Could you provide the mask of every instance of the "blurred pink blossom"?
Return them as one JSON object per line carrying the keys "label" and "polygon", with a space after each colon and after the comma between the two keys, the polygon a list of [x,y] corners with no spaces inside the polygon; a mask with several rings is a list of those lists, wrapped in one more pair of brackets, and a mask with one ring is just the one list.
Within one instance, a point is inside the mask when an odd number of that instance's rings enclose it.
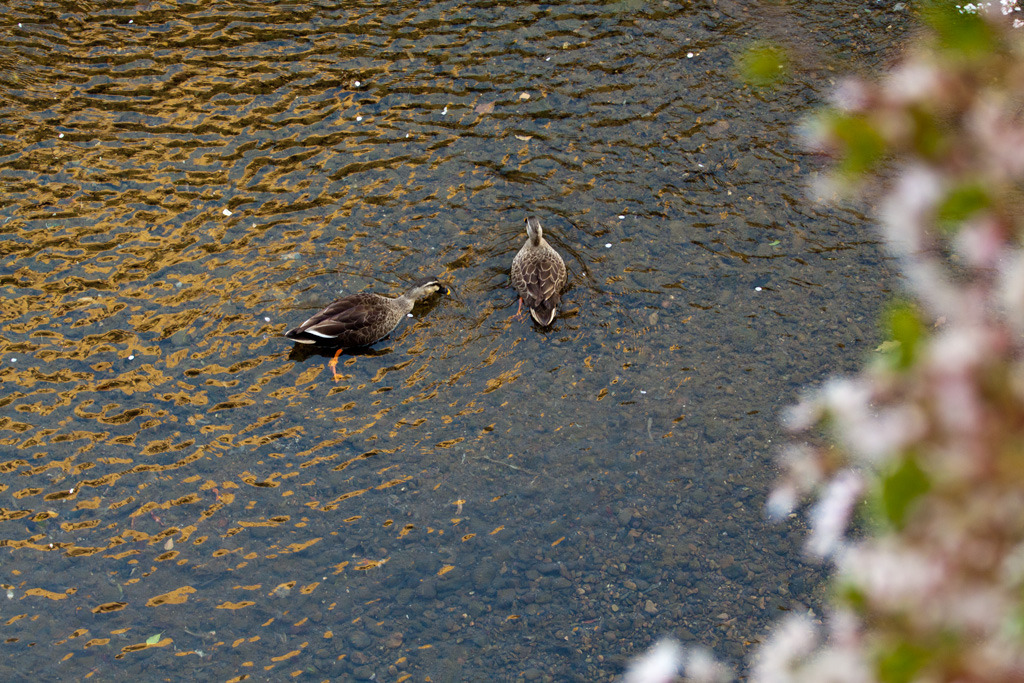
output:
{"label": "blurred pink blossom", "polygon": [[803,616],[792,615],[776,626],[765,646],[760,649],[753,668],[753,678],[762,683],[785,683],[793,679],[797,664],[810,655],[818,643],[816,629],[809,619]]}
{"label": "blurred pink blossom", "polygon": [[[879,209],[881,236],[904,276],[901,281],[917,306],[877,359],[853,377],[830,379],[785,413],[786,428],[807,439],[781,453],[782,478],[767,502],[770,515],[781,518],[811,492],[809,554],[834,563],[836,596],[819,633],[807,617],[790,617],[777,626],[759,652],[753,670],[754,681],[789,681],[1024,681],[1024,200],[1024,53],[1004,22],[994,22],[992,38],[976,32],[969,49],[945,51],[962,36],[937,19],[938,40],[921,40],[883,80],[845,80],[833,97],[833,113],[816,118],[808,136],[816,150],[841,155],[844,145],[868,145],[867,159],[886,158],[884,171],[851,179],[849,169],[813,180],[820,193],[865,186],[883,197]],[[1005,0],[997,13],[991,3],[980,11],[991,19],[1020,12],[1017,1]],[[848,532],[855,509],[865,511],[865,527],[855,534]]]}
{"label": "blurred pink blossom", "polygon": [[865,488],[862,476],[853,470],[845,469],[834,476],[827,485],[825,491],[813,508],[811,514],[811,535],[807,547],[812,554],[821,558],[827,557],[839,550],[846,532],[854,505],[860,500]]}
{"label": "blurred pink blossom", "polygon": [[675,680],[682,666],[683,651],[679,643],[671,639],[662,639],[643,655],[633,661],[628,668],[623,678],[623,683],[669,683]]}

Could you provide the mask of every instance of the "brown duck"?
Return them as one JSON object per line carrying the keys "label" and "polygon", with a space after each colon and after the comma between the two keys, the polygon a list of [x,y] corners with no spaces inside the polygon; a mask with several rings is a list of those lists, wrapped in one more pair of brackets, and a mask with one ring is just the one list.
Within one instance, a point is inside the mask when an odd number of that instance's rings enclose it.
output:
{"label": "brown duck", "polygon": [[531,315],[538,324],[545,327],[552,324],[557,314],[562,291],[567,281],[566,268],[562,258],[543,237],[543,231],[538,218],[531,216],[526,219],[527,241],[513,259],[511,271],[511,280],[520,297],[520,312],[524,302],[530,310]]}
{"label": "brown duck", "polygon": [[336,368],[338,355],[345,349],[368,346],[386,337],[413,308],[415,303],[436,293],[449,294],[449,289],[435,278],[429,278],[419,282],[401,296],[392,298],[369,292],[360,292],[342,297],[332,302],[325,308],[299,325],[285,332],[284,336],[298,343],[327,345],[339,347],[330,366],[337,380]]}

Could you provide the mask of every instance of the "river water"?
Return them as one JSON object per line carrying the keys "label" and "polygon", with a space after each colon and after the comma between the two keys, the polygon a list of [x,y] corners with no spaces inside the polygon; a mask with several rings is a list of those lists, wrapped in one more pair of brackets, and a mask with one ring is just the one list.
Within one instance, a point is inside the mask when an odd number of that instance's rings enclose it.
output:
{"label": "river water", "polygon": [[[0,22],[0,611],[2,680],[195,680],[607,681],[662,634],[707,647],[739,670],[773,621],[793,609],[820,609],[822,568],[803,557],[800,521],[769,525],[762,512],[780,442],[779,413],[806,385],[857,366],[878,342],[874,321],[894,282],[863,207],[824,208],[805,200],[805,185],[820,161],[802,153],[793,131],[846,70],[879,67],[904,37],[910,18],[893,3],[575,2],[164,2],[10,0]],[[328,352],[296,346],[279,335],[340,294],[369,289],[394,296],[425,276],[439,276],[452,295],[429,301],[373,349],[342,356],[334,382]],[[507,270],[534,214],[571,271],[562,314],[549,331],[518,318]],[[737,78],[736,56],[760,39],[788,46],[793,57],[787,80],[773,88],[751,87]]]}

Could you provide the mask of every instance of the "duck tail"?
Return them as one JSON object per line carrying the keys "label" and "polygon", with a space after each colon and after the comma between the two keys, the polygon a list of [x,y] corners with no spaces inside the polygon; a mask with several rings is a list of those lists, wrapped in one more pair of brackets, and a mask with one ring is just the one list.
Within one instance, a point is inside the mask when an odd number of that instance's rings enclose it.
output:
{"label": "duck tail", "polygon": [[300,327],[290,329],[284,332],[283,336],[298,343],[307,344],[313,344],[317,342],[302,330],[300,325]]}
{"label": "duck tail", "polygon": [[543,302],[535,307],[531,307],[531,315],[537,323],[544,327],[550,326],[553,322],[557,313],[557,306],[554,306],[547,302]]}

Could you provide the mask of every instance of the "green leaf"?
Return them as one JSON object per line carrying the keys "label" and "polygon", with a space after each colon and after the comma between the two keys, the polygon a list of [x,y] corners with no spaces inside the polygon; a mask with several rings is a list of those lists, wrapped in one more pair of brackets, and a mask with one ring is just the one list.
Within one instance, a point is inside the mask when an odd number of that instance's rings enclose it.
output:
{"label": "green leaf", "polygon": [[1024,612],[1022,612],[1020,607],[1022,599],[1024,599],[1024,586],[1018,589],[1017,607],[1011,615],[1009,620],[1011,632],[1017,640],[1020,640],[1024,634]]}
{"label": "green leaf", "polygon": [[897,370],[906,370],[916,361],[920,345],[926,335],[927,330],[916,308],[906,303],[896,303],[890,307],[885,316],[889,339],[897,344],[890,347],[889,354]]}
{"label": "green leaf", "polygon": [[148,638],[145,642],[148,645],[153,645],[158,643],[161,639],[162,634],[158,633]]}
{"label": "green leaf", "polygon": [[901,642],[881,652],[876,663],[878,679],[884,683],[910,683],[916,676],[928,663],[931,658],[931,653],[926,649],[914,644],[906,642]]}
{"label": "green leaf", "polygon": [[990,206],[990,198],[986,190],[981,184],[969,183],[953,189],[945,198],[938,208],[937,217],[941,226],[945,229],[952,230],[958,227],[960,223]]}
{"label": "green leaf", "polygon": [[930,489],[930,481],[927,475],[911,455],[903,458],[899,465],[892,471],[884,477],[881,483],[881,500],[883,513],[887,521],[900,531],[904,527],[908,512],[913,503]]}
{"label": "green leaf", "polygon": [[785,78],[788,73],[788,59],[784,50],[777,46],[769,43],[759,42],[749,47],[742,52],[737,59],[737,66],[741,78],[749,84],[757,86],[766,86],[776,84]]}
{"label": "green leaf", "polygon": [[856,611],[863,612],[868,608],[868,599],[864,592],[859,588],[849,583],[840,584],[837,594],[838,599]]}
{"label": "green leaf", "polygon": [[909,113],[914,123],[912,133],[912,141],[914,150],[924,158],[940,162],[944,155],[948,154],[948,150],[951,140],[951,129],[953,124],[940,120],[935,113],[920,107],[911,108]]}
{"label": "green leaf", "polygon": [[961,13],[956,8],[956,3],[945,0],[930,0],[923,4],[921,15],[935,32],[940,49],[951,57],[971,61],[991,54],[995,51],[997,42],[993,29],[980,14]]}
{"label": "green leaf", "polygon": [[886,150],[885,140],[872,124],[865,117],[854,114],[843,114],[834,111],[828,123],[832,133],[842,146],[842,157],[839,164],[839,172],[848,176],[857,176],[871,170],[884,154]]}

